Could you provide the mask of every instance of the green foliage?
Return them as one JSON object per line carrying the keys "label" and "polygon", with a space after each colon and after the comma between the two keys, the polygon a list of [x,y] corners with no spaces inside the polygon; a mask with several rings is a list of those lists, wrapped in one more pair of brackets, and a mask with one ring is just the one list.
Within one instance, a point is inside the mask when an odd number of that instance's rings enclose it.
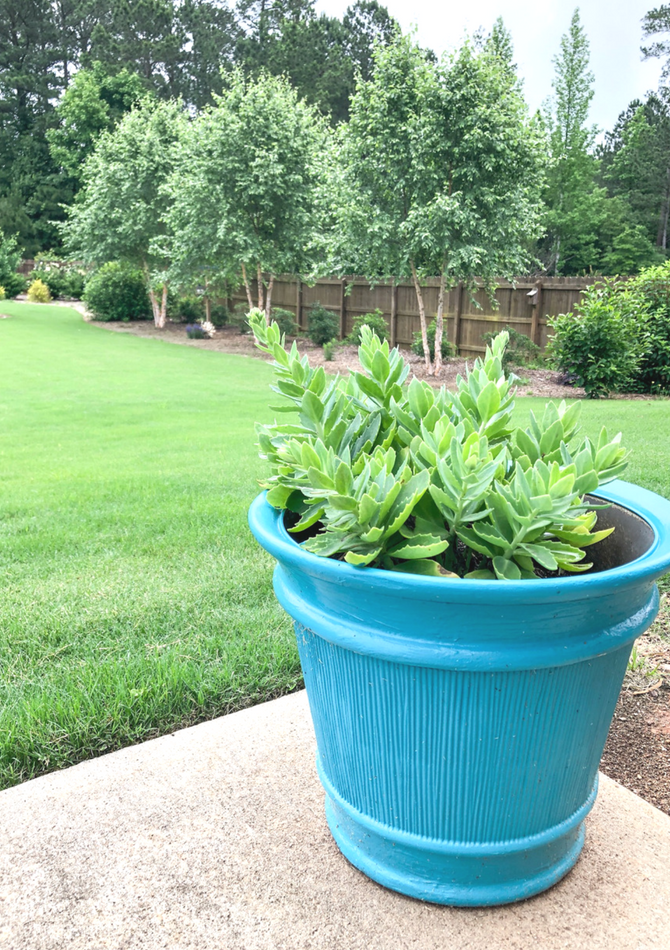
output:
{"label": "green foliage", "polygon": [[324,359],[327,363],[333,360],[335,352],[336,342],[332,340],[323,344],[323,351]]}
{"label": "green foliage", "polygon": [[670,393],[670,261],[662,265],[646,269],[629,284],[630,292],[638,296],[640,316],[644,319],[644,312],[648,313],[644,329],[643,340],[644,344],[642,356],[636,375],[636,387],[639,391],[653,393]]}
{"label": "green foliage", "polygon": [[57,126],[46,131],[52,159],[70,176],[79,182],[85,161],[92,152],[98,139],[103,132],[112,130],[122,116],[149,94],[146,83],[136,74],[124,68],[113,74],[109,73],[101,63],[95,61],[89,69],[82,69],[78,71],[65,91],[56,108]]}
{"label": "green foliage", "polygon": [[577,312],[559,315],[550,321],[554,334],[549,347],[550,357],[556,366],[584,388],[588,396],[596,398],[631,389],[634,384],[645,348],[645,326],[648,312],[633,289],[614,280],[606,280],[587,289],[584,293]]}
{"label": "green foliage", "polygon": [[192,295],[188,295],[179,298],[176,303],[174,310],[175,315],[179,321],[187,323],[193,323],[205,319],[205,307],[202,298]]}
{"label": "green foliage", "polygon": [[211,321],[215,327],[223,327],[230,321],[230,315],[228,307],[222,303],[213,302],[210,307],[210,313]]}
{"label": "green foliage", "polygon": [[187,324],[186,329],[187,337],[190,339],[206,339],[207,335],[202,325],[197,323],[193,324]]}
{"label": "green foliage", "polygon": [[234,280],[244,263],[250,273],[303,273],[315,265],[315,237],[319,227],[320,192],[326,160],[327,131],[323,119],[298,97],[286,79],[262,73],[256,81],[248,79],[238,70],[226,77],[224,90],[212,109],[202,113],[186,130],[175,167],[165,187],[162,211],[170,227],[171,276],[176,280],[191,279],[199,269]]}
{"label": "green foliage", "polygon": [[236,304],[232,313],[229,318],[231,325],[236,326],[239,330],[240,334],[244,335],[250,332],[250,327],[248,318],[249,310],[248,305],[241,303]]}
{"label": "green foliage", "polygon": [[16,272],[21,259],[21,251],[16,236],[6,236],[0,229],[0,283],[4,287],[6,298],[12,298],[26,289],[26,282],[24,277]]}
{"label": "green foliage", "polygon": [[150,318],[151,312],[144,278],[141,271],[119,262],[110,262],[97,269],[87,281],[83,298],[88,308],[99,321],[125,321]]}
{"label": "green foliage", "polygon": [[[502,358],[503,371],[508,372],[511,367],[527,367],[539,360],[541,356],[541,349],[526,335],[509,326],[505,326],[502,331],[507,333],[509,339]],[[497,334],[491,332],[483,335],[482,339],[487,345],[491,345]]]}
{"label": "green foliage", "polygon": [[322,345],[336,339],[339,333],[339,319],[336,314],[321,305],[320,302],[316,302],[310,309],[308,315],[308,328],[307,332],[310,339],[315,345]]}
{"label": "green foliage", "polygon": [[572,406],[548,404],[539,420],[532,413],[526,429],[512,426],[513,389],[501,366],[508,335],[502,332],[451,393],[414,379],[405,390],[409,368],[400,354],[364,327],[359,355],[363,371],[329,380],[322,367],[313,369],[294,344],[288,352],[277,325],[267,326],[259,311],[249,317],[260,350],[273,357],[277,384],[271,388],[286,400],[285,410],[297,414],[289,423],[257,426],[261,456],[269,462],[271,473],[265,482],[270,504],[293,513],[292,533],[309,532],[302,547],[321,556],[342,558],[349,563],[444,578],[457,577],[515,580],[537,577],[544,572],[580,572],[589,568],[584,549],[611,533],[595,530],[597,512],[589,511],[582,496],[621,474],[627,462],[618,436],[610,440],[604,428],[596,441],[577,437],[578,403]]}
{"label": "green foliage", "polygon": [[84,291],[86,278],[83,270],[75,265],[60,261],[50,260],[39,261],[39,256],[36,262],[36,266],[31,275],[31,279],[40,279],[46,284],[53,299],[64,298],[81,299]]}
{"label": "green foliage", "polygon": [[162,189],[175,164],[177,142],[184,133],[187,121],[182,104],[178,102],[161,103],[145,99],[140,106],[124,116],[112,132],[104,132],[99,136],[96,148],[84,164],[82,175],[83,186],[69,214],[69,219],[63,230],[69,247],[83,261],[96,264],[107,261],[124,261],[145,271],[162,270],[168,262],[163,215],[165,201]]}
{"label": "green foliage", "polygon": [[[431,360],[434,361],[435,357],[436,320],[434,320],[427,326],[427,335]],[[454,346],[448,340],[444,334],[441,343],[441,349],[442,359],[446,360],[456,355]],[[411,345],[412,352],[420,356],[424,356],[422,336],[420,332],[415,332],[413,336],[413,341]]]}
{"label": "green foliage", "polygon": [[281,333],[287,336],[296,336],[298,332],[298,327],[295,321],[295,316],[292,311],[280,308],[272,308],[272,319],[279,326]]}
{"label": "green foliage", "polygon": [[363,326],[367,325],[374,334],[383,341],[389,338],[389,328],[383,315],[383,311],[376,309],[375,311],[356,317],[353,322],[351,331],[345,339],[345,342],[349,345],[360,346],[361,342],[361,330]]}
{"label": "green foliage", "polygon": [[41,279],[33,279],[28,289],[27,294],[28,300],[33,303],[47,303],[51,301],[51,295],[47,286]]}
{"label": "green foliage", "polygon": [[0,285],[0,300],[5,300],[6,298],[5,288],[4,287]]}

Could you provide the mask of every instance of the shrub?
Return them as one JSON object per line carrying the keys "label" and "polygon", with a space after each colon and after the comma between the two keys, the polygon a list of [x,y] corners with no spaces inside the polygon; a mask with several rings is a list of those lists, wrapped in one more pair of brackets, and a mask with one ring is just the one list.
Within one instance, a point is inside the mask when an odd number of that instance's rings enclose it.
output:
{"label": "shrub", "polygon": [[230,316],[228,308],[225,304],[217,303],[213,302],[210,307],[210,313],[211,321],[215,327],[221,327],[226,325],[229,321]]}
{"label": "shrub", "polygon": [[105,264],[95,271],[87,282],[83,298],[88,308],[99,321],[128,321],[134,319],[150,319],[152,314],[144,277],[140,271],[122,263],[114,262]]}
{"label": "shrub", "polygon": [[[512,366],[521,367],[527,367],[540,359],[541,349],[526,335],[509,326],[505,326],[503,331],[509,334],[509,342],[503,357],[503,368],[507,373]],[[483,335],[484,344],[490,345],[497,334],[491,332]]]}
{"label": "shrub", "polygon": [[205,310],[204,301],[200,298],[194,295],[188,295],[178,299],[173,311],[177,319],[183,322],[193,324],[205,318]]}
{"label": "shrub", "polygon": [[336,346],[335,341],[330,340],[323,345],[323,353],[325,361],[332,361],[334,356],[335,346]]}
{"label": "shrub", "polygon": [[381,310],[377,309],[375,311],[356,317],[353,322],[352,329],[345,340],[348,345],[361,346],[361,328],[365,325],[369,326],[372,332],[374,332],[382,342],[388,339],[389,333],[389,329],[385,319]]}
{"label": "shrub", "polygon": [[18,245],[17,238],[13,236],[5,237],[4,232],[0,229],[0,283],[4,288],[6,297],[12,298],[25,291],[27,283],[24,277],[16,272],[21,258],[21,251]]}
{"label": "shrub", "polygon": [[555,366],[584,388],[590,398],[605,397],[613,392],[625,391],[634,385],[645,347],[647,312],[634,290],[615,280],[605,280],[585,290],[577,313],[561,314],[549,322],[555,333],[549,344],[549,354]]}
{"label": "shrub", "polygon": [[296,336],[299,331],[298,327],[295,321],[295,316],[292,311],[280,308],[272,308],[272,313],[271,317],[273,321],[277,323],[281,332],[288,336]]}
{"label": "shrub", "polygon": [[52,298],[47,285],[41,279],[35,279],[31,283],[27,293],[28,299],[30,302],[37,303],[46,303],[50,302]]}
{"label": "shrub", "polygon": [[53,299],[64,298],[81,299],[85,285],[85,273],[75,266],[64,262],[44,261],[32,271],[31,279],[40,279],[48,288]]}
{"label": "shrub", "polygon": [[[452,344],[448,341],[446,334],[446,327],[444,327],[441,348],[442,359],[447,360],[455,355],[455,349]],[[427,335],[431,360],[435,360],[435,344],[436,322],[434,319],[427,328]],[[424,356],[422,337],[420,332],[414,333],[411,349],[413,353],[422,357]]]}
{"label": "shrub", "polygon": [[645,344],[637,373],[636,389],[643,392],[662,393],[670,393],[670,261],[659,266],[647,268],[636,278],[625,285],[638,297],[641,311],[647,312]]}
{"label": "shrub", "polygon": [[337,338],[339,331],[339,318],[331,311],[324,307],[317,301],[310,309],[308,317],[308,335],[311,341],[316,345],[320,346]]}
{"label": "shrub", "polygon": [[230,315],[230,323],[238,328],[241,334],[246,334],[250,332],[250,327],[248,319],[249,309],[247,303],[239,303],[235,305],[232,315]]}
{"label": "shrub", "polygon": [[1,286],[0,287],[0,300],[2,300],[6,299],[5,287]]}
{"label": "shrub", "polygon": [[185,330],[186,328],[187,337],[190,339],[205,339],[207,335],[203,326],[197,322],[193,324],[187,324]]}

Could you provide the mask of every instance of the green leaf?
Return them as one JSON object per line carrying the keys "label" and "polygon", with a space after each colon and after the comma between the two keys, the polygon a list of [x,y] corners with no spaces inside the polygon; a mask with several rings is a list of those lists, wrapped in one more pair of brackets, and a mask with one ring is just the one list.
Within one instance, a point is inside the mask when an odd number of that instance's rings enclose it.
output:
{"label": "green leaf", "polygon": [[449,541],[429,535],[415,535],[415,536],[394,548],[389,549],[388,553],[393,557],[406,559],[429,558],[433,557],[444,552],[449,545]]}
{"label": "green leaf", "polygon": [[416,560],[411,560],[394,566],[390,569],[399,572],[435,577],[446,578],[458,578],[458,575],[443,568],[437,561],[429,559],[420,559]]}
{"label": "green leaf", "polygon": [[494,570],[498,579],[513,580],[521,580],[521,570],[514,562],[509,559],[501,557],[493,557],[492,562]]}

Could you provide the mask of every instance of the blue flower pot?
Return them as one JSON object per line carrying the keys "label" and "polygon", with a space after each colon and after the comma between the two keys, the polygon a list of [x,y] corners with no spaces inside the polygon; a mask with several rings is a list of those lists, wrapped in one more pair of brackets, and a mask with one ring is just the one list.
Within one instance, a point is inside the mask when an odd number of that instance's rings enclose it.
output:
{"label": "blue flower pot", "polygon": [[278,561],[273,580],[278,600],[293,618],[317,741],[317,768],[326,793],[326,815],[334,840],[350,862],[381,885],[422,900],[455,905],[495,905],[527,898],[555,884],[575,864],[584,842],[584,820],[596,798],[598,766],[634,640],[653,622],[659,604],[655,579],[670,567],[670,502],[648,491],[618,480],[596,494],[616,504],[600,513],[599,525],[616,524],[614,535],[592,548],[600,573],[532,581],[442,580],[357,567],[304,552],[285,530],[283,516],[260,495],[249,510],[254,536]]}

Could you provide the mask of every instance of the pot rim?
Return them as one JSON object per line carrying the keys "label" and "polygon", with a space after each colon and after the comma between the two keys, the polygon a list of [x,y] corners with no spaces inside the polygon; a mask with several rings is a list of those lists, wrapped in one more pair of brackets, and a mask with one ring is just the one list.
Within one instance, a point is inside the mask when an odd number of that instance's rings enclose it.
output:
{"label": "pot rim", "polygon": [[261,545],[281,563],[293,566],[299,570],[332,583],[366,591],[373,587],[399,596],[430,601],[471,602],[474,594],[480,603],[545,602],[557,599],[576,600],[606,594],[622,587],[652,580],[670,570],[670,501],[651,491],[621,480],[616,480],[590,494],[630,511],[648,524],[654,535],[651,545],[641,556],[625,564],[596,573],[565,577],[507,581],[454,578],[442,579],[356,566],[330,558],[321,557],[305,550],[289,534],[283,523],[283,511],[272,507],[267,501],[265,491],[256,497],[249,510],[249,521],[252,532]]}

